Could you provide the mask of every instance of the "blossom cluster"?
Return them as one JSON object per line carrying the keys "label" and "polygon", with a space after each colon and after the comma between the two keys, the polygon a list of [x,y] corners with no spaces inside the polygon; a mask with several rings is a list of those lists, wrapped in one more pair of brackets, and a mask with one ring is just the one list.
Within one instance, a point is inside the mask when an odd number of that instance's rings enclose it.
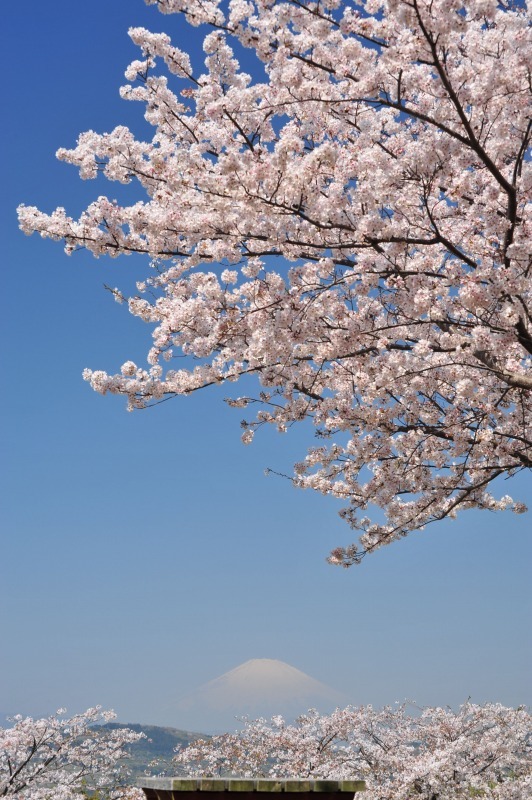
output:
{"label": "blossom cluster", "polygon": [[126,728],[108,728],[102,727],[117,716],[112,712],[95,707],[69,718],[63,716],[65,709],[60,709],[55,715],[40,719],[18,716],[12,719],[12,727],[0,729],[0,797],[15,796],[21,800],[78,800],[84,793],[93,794],[100,800],[142,800],[144,796],[140,790],[127,785],[127,746],[145,736]]}
{"label": "blossom cluster", "polygon": [[[83,179],[103,173],[110,181],[137,182],[145,199],[126,207],[100,195],[76,221],[61,208],[48,215],[29,205],[18,209],[22,230],[65,242],[67,253],[84,246],[96,256],[146,253],[156,269],[128,301],[130,312],[154,327],[146,366],[129,361],[114,375],[90,368],[83,373],[95,391],[125,395],[131,409],[252,374],[261,386],[256,396],[235,401],[253,403],[258,415],[247,422],[243,438],[249,444],[256,429],[268,423],[283,431],[298,421],[312,420],[320,440],[295,467],[294,484],[343,499],[345,520],[361,533],[361,543],[335,549],[329,560],[345,566],[427,524],[469,509],[526,511],[524,504],[494,494],[493,481],[532,466],[532,207],[531,112],[532,29],[528,10],[489,0],[273,0],[156,0],[163,14],[179,13],[192,25],[207,25],[204,73],[194,74],[190,59],[164,35],[134,27],[129,33],[143,55],[127,69],[123,98],[142,102],[154,131],[152,141],[140,141],[123,125],[108,134],[84,133],[73,150],[60,149],[59,158],[78,167]],[[234,44],[256,56],[258,80],[240,68]],[[368,517],[375,505],[384,511],[384,523]]]}
{"label": "blossom cluster", "polygon": [[527,800],[532,786],[532,718],[524,708],[512,709],[497,704],[477,705],[467,702],[457,712],[440,708],[419,709],[416,715],[408,715],[404,705],[376,710],[370,706],[339,709],[327,716],[312,710],[290,725],[281,717],[246,721],[243,731],[197,741],[178,752],[174,762],[188,775],[241,775],[245,777],[363,779],[367,782],[363,797],[369,800],[455,800],[479,797],[489,800]]}

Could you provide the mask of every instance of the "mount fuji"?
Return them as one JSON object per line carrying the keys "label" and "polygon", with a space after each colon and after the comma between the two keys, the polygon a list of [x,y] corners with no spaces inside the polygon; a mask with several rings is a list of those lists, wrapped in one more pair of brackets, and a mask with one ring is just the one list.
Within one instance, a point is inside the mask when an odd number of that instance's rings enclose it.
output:
{"label": "mount fuji", "polygon": [[245,716],[252,718],[262,716],[266,718],[278,713],[290,720],[312,707],[324,712],[333,710],[337,706],[346,704],[346,698],[339,692],[288,664],[279,660],[262,658],[249,660],[199,687],[194,691],[180,698],[177,704],[178,720],[180,725],[186,724],[196,729],[213,732],[234,730],[238,725],[238,718]]}

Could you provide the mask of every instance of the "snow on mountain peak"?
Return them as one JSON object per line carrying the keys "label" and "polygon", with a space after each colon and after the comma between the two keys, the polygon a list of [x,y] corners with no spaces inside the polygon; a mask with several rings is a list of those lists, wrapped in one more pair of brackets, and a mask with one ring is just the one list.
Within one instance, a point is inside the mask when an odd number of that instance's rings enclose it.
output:
{"label": "snow on mountain peak", "polygon": [[281,714],[290,720],[311,708],[327,711],[345,703],[345,696],[296,668],[280,660],[264,658],[255,658],[247,661],[199,687],[178,702],[178,714],[186,716],[188,725],[193,720],[197,730],[199,724],[204,730],[223,729],[228,730],[235,727],[235,718],[245,716],[254,717]]}

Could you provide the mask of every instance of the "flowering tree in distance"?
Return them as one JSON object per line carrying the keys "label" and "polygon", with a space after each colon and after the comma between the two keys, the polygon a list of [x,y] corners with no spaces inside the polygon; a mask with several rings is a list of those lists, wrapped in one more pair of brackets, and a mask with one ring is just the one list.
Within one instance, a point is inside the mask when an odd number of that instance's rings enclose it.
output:
{"label": "flowering tree in distance", "polygon": [[[179,13],[190,25],[205,25],[206,72],[195,74],[188,56],[165,35],[134,27],[129,34],[143,54],[127,68],[123,98],[142,101],[155,132],[151,141],[138,141],[125,126],[106,134],[82,133],[75,149],[58,151],[59,158],[79,167],[81,177],[139,183],[148,197],[126,208],[102,195],[75,221],[61,208],[49,215],[27,206],[18,209],[22,230],[65,241],[67,253],[84,246],[96,256],[145,253],[153,260],[154,272],[127,301],[130,312],[155,326],[146,369],[128,360],[116,376],[86,369],[85,377],[96,391],[126,395],[131,409],[253,374],[261,384],[257,394],[228,401],[238,408],[257,406],[257,416],[243,423],[246,444],[257,428],[268,423],[283,431],[296,422],[312,419],[320,441],[295,468],[294,484],[344,499],[343,517],[361,534],[361,544],[333,550],[330,561],[348,566],[376,548],[466,508],[527,510],[507,495],[497,500],[489,486],[495,479],[532,467],[532,388],[531,213],[532,171],[529,157],[532,53],[530,16],[521,6],[493,0],[228,0],[146,0],[165,14]],[[241,70],[234,53],[234,43],[256,54],[258,80]],[[372,522],[365,514],[371,504],[384,510],[385,523]]]}
{"label": "flowering tree in distance", "polygon": [[91,727],[98,723],[105,723],[115,718],[115,713],[101,711],[98,706],[70,718],[63,718],[64,708],[49,718],[38,719],[15,717],[11,728],[0,728],[0,797],[16,796],[22,800],[78,800],[86,790],[100,800],[141,800],[144,796],[141,791],[125,785],[128,773],[124,763],[128,756],[125,746],[145,736],[125,728],[109,729]]}
{"label": "flowering tree in distance", "polygon": [[524,709],[512,709],[493,704],[482,706],[466,703],[456,712],[439,708],[427,708],[417,717],[406,715],[404,706],[375,710],[370,706],[357,708],[351,707],[323,716],[312,710],[290,726],[280,717],[248,721],[240,733],[223,735],[195,742],[177,753],[175,761],[188,774],[263,776],[279,778],[299,777],[303,778],[366,779],[367,790],[363,795],[366,800],[452,800],[479,797],[488,800],[528,800],[532,786],[532,730],[530,714]]}

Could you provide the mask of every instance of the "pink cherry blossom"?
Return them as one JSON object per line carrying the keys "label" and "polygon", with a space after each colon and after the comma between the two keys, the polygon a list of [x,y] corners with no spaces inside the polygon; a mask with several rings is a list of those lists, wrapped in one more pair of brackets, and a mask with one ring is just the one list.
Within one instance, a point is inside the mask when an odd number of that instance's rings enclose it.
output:
{"label": "pink cherry blossom", "polygon": [[19,716],[13,717],[11,728],[0,728],[0,797],[14,796],[23,800],[77,800],[84,789],[98,791],[98,797],[104,800],[143,800],[144,795],[140,790],[127,785],[128,772],[126,764],[128,756],[126,746],[143,738],[144,734],[135,732],[127,728],[101,728],[117,716],[111,711],[104,711],[98,706],[68,718],[64,717],[65,709],[60,709],[51,717],[39,719]]}
{"label": "pink cherry blossom", "polygon": [[[416,529],[469,508],[524,511],[522,502],[496,496],[493,481],[532,467],[532,305],[531,296],[532,216],[531,105],[532,29],[527,9],[486,0],[368,0],[359,3],[244,0],[156,0],[163,14],[180,13],[191,25],[207,24],[204,73],[194,75],[189,57],[166,36],[135,27],[129,33],[143,56],[129,67],[122,97],[143,102],[154,138],[140,142],[124,125],[107,134],[82,133],[74,150],[60,149],[57,157],[76,166],[85,180],[102,173],[111,181],[138,183],[143,199],[126,207],[100,195],[76,221],[60,207],[50,215],[25,205],[18,211],[23,231],[63,241],[69,254],[83,246],[96,256],[146,253],[157,268],[128,301],[130,312],[154,327],[147,370],[128,362],[114,375],[87,369],[83,375],[97,392],[125,395],[131,409],[249,375],[256,376],[259,389],[248,401],[258,415],[246,421],[245,443],[266,422],[283,431],[298,421],[311,420],[321,441],[297,464],[293,484],[342,499],[346,523],[361,532],[361,545],[336,548],[329,561],[347,566]],[[256,55],[258,79],[240,70],[234,42]],[[375,505],[384,511],[384,522],[370,519]],[[153,72],[154,65],[166,67],[168,76]]]}
{"label": "pink cherry blossom", "polygon": [[174,760],[178,768],[188,775],[241,775],[245,777],[360,779],[366,781],[366,790],[362,796],[366,800],[454,800],[480,797],[490,800],[527,800],[532,782],[532,718],[524,708],[512,709],[496,704],[477,705],[467,702],[457,712],[440,708],[413,709],[418,713],[409,716],[404,705],[376,710],[370,706],[339,709],[327,716],[311,710],[290,725],[280,716],[270,719],[247,720],[242,731],[197,741],[179,751]]}

